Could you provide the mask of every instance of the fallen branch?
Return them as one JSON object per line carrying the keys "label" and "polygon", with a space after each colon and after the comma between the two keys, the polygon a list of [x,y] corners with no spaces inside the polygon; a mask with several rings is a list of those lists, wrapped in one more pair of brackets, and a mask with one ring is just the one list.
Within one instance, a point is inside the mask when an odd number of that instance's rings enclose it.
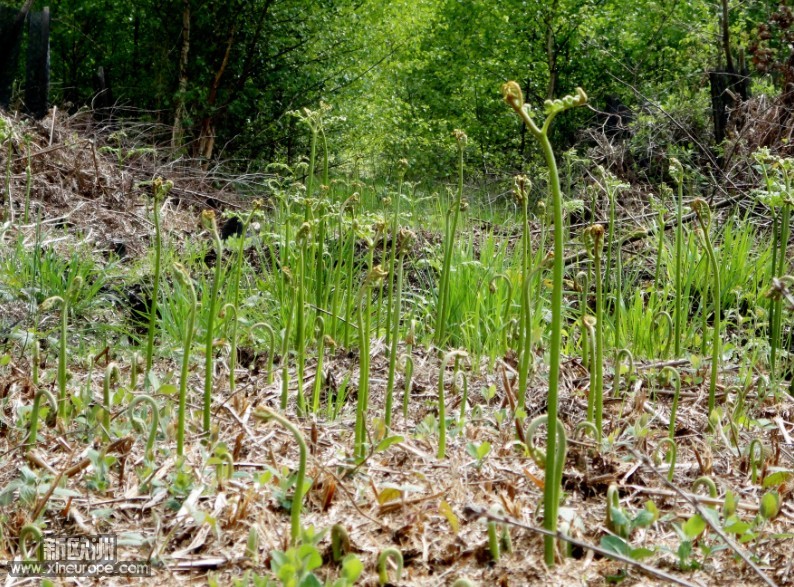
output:
{"label": "fallen branch", "polygon": [[464,509],[464,515],[469,519],[483,517],[493,521],[518,527],[546,536],[551,536],[583,549],[587,549],[608,558],[619,561],[637,568],[650,576],[686,587],[695,587],[694,584],[658,569],[627,557],[586,542],[568,536],[560,531],[554,532],[538,527],[530,525],[510,516],[494,513],[483,507],[468,504]]}

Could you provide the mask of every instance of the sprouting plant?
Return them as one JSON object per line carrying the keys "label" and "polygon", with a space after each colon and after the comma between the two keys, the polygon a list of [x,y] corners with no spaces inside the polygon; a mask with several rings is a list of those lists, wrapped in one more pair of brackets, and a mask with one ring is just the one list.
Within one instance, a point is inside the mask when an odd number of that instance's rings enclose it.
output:
{"label": "sprouting plant", "polygon": [[628,539],[630,532],[630,526],[629,519],[627,514],[620,505],[618,487],[614,484],[610,484],[607,491],[606,525],[608,529],[624,540]]}
{"label": "sprouting plant", "polygon": [[351,547],[349,535],[345,527],[340,524],[334,524],[331,529],[331,536],[332,554],[334,562],[339,562],[349,552]]}
{"label": "sprouting plant", "polygon": [[312,413],[316,414],[320,406],[320,392],[322,387],[324,375],[323,374],[323,362],[325,351],[326,336],[325,333],[325,323],[322,316],[316,316],[315,321],[315,335],[317,342],[317,363],[311,403],[312,409]]}
{"label": "sprouting plant", "polygon": [[674,278],[675,286],[674,315],[675,319],[674,336],[674,353],[677,358],[681,355],[681,343],[683,316],[683,299],[684,295],[682,287],[683,231],[682,217],[683,213],[683,184],[684,172],[682,164],[675,158],[671,158],[669,172],[677,186],[677,193],[675,247],[675,263]]}
{"label": "sprouting plant", "polygon": [[712,288],[712,298],[714,310],[712,348],[712,360],[708,402],[708,413],[711,414],[715,407],[716,390],[721,352],[721,314],[720,271],[715,251],[709,233],[711,214],[707,201],[697,197],[692,203],[692,207],[696,214],[702,230],[702,235],[706,251],[710,262],[713,281]]}
{"label": "sprouting plant", "polygon": [[44,560],[44,539],[43,534],[40,528],[33,524],[26,524],[20,530],[18,538],[18,549],[23,561],[28,561],[32,560],[31,552],[28,549],[28,540],[31,539],[36,543],[35,553],[36,559],[40,562]]}
{"label": "sprouting plant", "polygon": [[358,457],[362,457],[364,453],[364,444],[366,433],[366,417],[369,395],[370,361],[371,302],[372,291],[383,279],[386,275],[381,266],[377,265],[370,270],[360,289],[357,302],[358,310],[360,369],[356,415],[355,442],[354,452]]}
{"label": "sprouting plant", "polygon": [[[465,425],[466,417],[466,410],[468,403],[468,392],[469,388],[468,379],[468,375],[464,372],[459,372],[462,390],[461,403],[461,407],[459,419],[459,424],[462,430]],[[454,384],[456,391],[458,388],[458,378],[456,373]]]}
{"label": "sprouting plant", "polygon": [[110,439],[110,418],[112,403],[110,388],[113,383],[118,381],[120,374],[119,368],[115,362],[111,362],[106,366],[103,384],[103,435],[106,442]]}
{"label": "sprouting plant", "polygon": [[445,219],[445,231],[443,249],[443,261],[438,292],[438,305],[434,333],[434,339],[436,346],[442,346],[446,333],[446,323],[449,311],[449,289],[452,254],[455,242],[455,236],[460,212],[466,208],[463,199],[463,167],[465,148],[467,141],[467,136],[464,131],[456,129],[453,133],[457,142],[458,150],[458,187],[456,199],[447,211]]}
{"label": "sprouting plant", "polygon": [[58,392],[58,418],[63,422],[66,417],[66,390],[67,374],[66,370],[67,350],[68,317],[71,304],[76,298],[79,291],[82,286],[83,280],[82,276],[76,276],[70,283],[64,296],[54,296],[47,299],[42,303],[41,308],[43,312],[55,305],[60,305],[61,311],[61,324],[59,342],[58,368],[57,372]]}
{"label": "sprouting plant", "polygon": [[[584,326],[584,319],[588,314],[589,277],[588,272],[580,271],[575,275],[575,283],[580,293],[579,307],[580,317]],[[590,363],[589,356],[589,338],[584,331],[581,339],[582,353],[582,364],[589,368]]]}
{"label": "sprouting plant", "polygon": [[213,210],[204,210],[201,214],[202,225],[211,233],[215,250],[215,272],[209,296],[209,300],[203,299],[202,308],[208,311],[205,350],[205,370],[203,408],[203,433],[208,436],[210,432],[211,420],[211,408],[213,384],[214,356],[214,337],[217,299],[221,278],[223,259],[223,244],[218,231],[216,216]]}
{"label": "sprouting plant", "polygon": [[[558,515],[563,470],[567,449],[567,436],[563,424],[559,421],[553,429],[556,437],[554,444],[550,442],[551,435],[548,415],[541,415],[532,420],[528,426],[524,436],[528,453],[538,467],[545,469],[545,478],[544,487],[554,487],[555,491],[550,502],[551,510],[544,509],[544,528],[548,517],[556,522]],[[535,445],[535,437],[539,428],[545,424],[547,428],[547,443],[546,454]],[[553,562],[554,548],[554,542],[551,546],[551,558]]]}
{"label": "sprouting plant", "polygon": [[[603,182],[603,187],[607,195],[609,202],[609,221],[607,229],[608,241],[607,252],[606,269],[604,277],[604,283],[610,288],[612,284],[611,273],[615,256],[619,259],[621,252],[620,248],[622,243],[616,237],[615,227],[616,211],[616,196],[629,185],[619,181],[613,174],[606,170],[603,166],[599,165],[597,170]],[[620,300],[616,298],[615,305],[616,311],[619,311]],[[616,270],[621,266],[619,261],[616,264]],[[616,252],[613,250],[617,248]]]}
{"label": "sprouting plant", "polygon": [[616,355],[615,370],[613,381],[613,388],[612,393],[613,397],[618,397],[620,394],[620,386],[623,373],[623,361],[626,361],[626,378],[629,382],[634,372],[634,362],[633,355],[630,350],[625,348],[619,350]]}
{"label": "sprouting plant", "polygon": [[501,345],[505,351],[508,347],[508,332],[510,320],[510,309],[512,297],[512,283],[509,277],[505,273],[501,273],[494,276],[489,283],[489,289],[492,295],[497,292],[497,282],[500,280],[504,282],[506,287],[506,293],[501,328],[500,326],[502,344]]}
{"label": "sprouting plant", "polygon": [[499,561],[500,557],[500,548],[497,531],[497,525],[495,521],[489,519],[487,526],[488,541],[491,558],[495,563]]}
{"label": "sprouting plant", "polygon": [[[391,426],[393,395],[396,367],[402,299],[404,260],[415,238],[415,234],[407,229],[400,229],[394,238],[396,242],[394,246],[397,250],[397,270],[396,291],[394,295],[394,305],[389,315],[391,328],[389,354],[389,365],[385,403],[384,423],[387,427]],[[392,295],[389,299],[390,307],[392,302]]]}
{"label": "sprouting plant", "polygon": [[754,485],[758,482],[758,475],[759,467],[763,467],[766,457],[764,448],[762,443],[759,438],[754,438],[750,443],[748,449],[748,458],[751,474],[751,480]]}
{"label": "sprouting plant", "polygon": [[589,421],[582,421],[577,424],[574,430],[574,437],[578,437],[581,432],[584,438],[588,433],[592,436],[596,443],[600,445],[602,438],[600,437],[597,429],[593,423]]}
{"label": "sprouting plant", "polygon": [[155,232],[153,277],[147,336],[147,342],[145,360],[145,382],[148,387],[148,378],[152,368],[153,360],[153,353],[158,311],[158,305],[161,271],[162,239],[160,215],[160,207],[165,197],[173,186],[173,181],[164,181],[158,177],[152,182],[153,192],[153,213]]}
{"label": "sprouting plant", "polygon": [[268,352],[267,377],[267,384],[272,383],[273,379],[273,366],[276,349],[276,341],[274,329],[269,324],[260,322],[253,325],[250,330],[251,335],[256,330],[260,328],[264,330],[267,333],[270,344]]}
{"label": "sprouting plant", "polygon": [[596,296],[596,302],[594,360],[595,372],[590,392],[593,396],[594,412],[594,423],[601,437],[603,434],[603,348],[604,344],[603,327],[603,289],[602,285],[603,279],[601,272],[601,255],[604,242],[604,229],[602,225],[596,224],[590,226],[585,232],[585,240],[588,246],[593,262],[595,274]]}
{"label": "sprouting plant", "polygon": [[[233,276],[231,284],[231,304],[236,308],[240,308],[240,286],[245,248],[246,235],[254,217],[258,215],[259,211],[263,204],[262,200],[254,200],[251,209],[242,224],[238,247],[233,269]],[[236,362],[236,356],[232,352],[232,358],[230,362],[230,366],[233,372]]]}
{"label": "sprouting plant", "polygon": [[222,488],[225,482],[233,477],[234,471],[234,458],[225,443],[220,443],[213,448],[213,455],[207,462],[208,465],[214,465],[216,469],[216,479],[218,487]]}
{"label": "sprouting plant", "polygon": [[37,435],[39,418],[40,406],[42,397],[48,401],[53,412],[56,413],[58,408],[58,404],[54,396],[48,389],[41,388],[35,393],[30,419],[29,433],[27,443],[31,448],[35,447],[37,440]]}
{"label": "sprouting plant", "polygon": [[[557,115],[570,108],[586,104],[587,96],[581,88],[577,88],[575,96],[567,96],[561,100],[548,100],[544,103],[546,118],[540,129],[534,122],[526,105],[520,85],[512,80],[501,87],[504,97],[539,143],[549,170],[549,185],[552,202],[554,237],[551,314],[552,326],[549,346],[550,350],[549,366],[547,463],[546,464],[547,478],[554,481],[544,486],[544,528],[556,533],[561,474],[563,464],[556,446],[558,439],[558,397],[561,351],[564,238],[564,228],[560,182],[556,162],[548,133],[552,121]],[[544,539],[546,565],[554,565],[554,538],[547,535]]]}
{"label": "sprouting plant", "polygon": [[665,437],[658,442],[656,453],[654,454],[659,454],[665,446],[668,449],[667,458],[669,465],[667,476],[668,481],[672,482],[677,459],[677,445],[674,439],[670,437]]}
{"label": "sprouting plant", "polygon": [[295,320],[296,342],[296,372],[298,384],[297,403],[298,413],[302,415],[306,413],[305,399],[303,393],[303,383],[304,379],[306,342],[305,333],[306,316],[305,305],[306,274],[307,268],[307,255],[312,226],[309,222],[303,222],[296,235],[296,241],[299,251],[299,259],[297,263],[298,271],[297,283],[295,289]]}
{"label": "sprouting plant", "polygon": [[452,587],[474,587],[474,585],[468,578],[464,577],[458,577],[452,585]]}
{"label": "sprouting plant", "polygon": [[[282,391],[280,401],[280,410],[286,410],[288,404],[289,386],[290,377],[289,376],[289,343],[293,318],[296,310],[294,302],[293,305],[287,312],[287,318],[283,332],[282,339],[282,356],[281,360],[282,376]],[[297,294],[295,293],[296,287],[291,271],[286,267],[282,267],[282,274],[286,283],[293,291],[293,298],[297,299]]]}
{"label": "sprouting plant", "polygon": [[[520,312],[518,320],[519,330],[517,350],[519,363],[518,370],[517,409],[523,411],[525,407],[526,395],[530,366],[532,359],[531,345],[532,331],[532,324],[530,294],[532,273],[531,260],[531,233],[529,223],[528,205],[531,183],[528,177],[524,175],[519,175],[514,180],[513,196],[515,201],[520,206],[522,215],[521,231],[522,235],[521,264],[522,275],[520,301]],[[506,304],[509,308],[510,299]]]}
{"label": "sprouting plant", "polygon": [[[596,370],[596,354],[594,350],[590,353],[590,362],[587,366],[591,379],[590,384],[590,388],[587,399],[587,422],[594,422],[595,396],[595,379],[594,374]],[[590,315],[586,315],[582,317],[583,338],[587,338],[590,342],[590,346],[595,350],[596,344],[596,330],[595,332],[596,318]]]}
{"label": "sprouting plant", "polygon": [[661,356],[662,359],[666,359],[668,355],[674,336],[674,327],[673,320],[669,313],[665,311],[658,311],[653,316],[651,324],[651,331],[656,334],[657,343],[659,335],[658,333],[662,324],[666,325],[666,335],[664,339],[664,344]]}
{"label": "sprouting plant", "polygon": [[681,388],[681,378],[679,372],[673,367],[668,365],[662,370],[661,374],[673,379],[674,389],[674,394],[671,409],[668,437],[674,441],[677,413],[680,398]]}
{"label": "sprouting plant", "polygon": [[307,450],[307,446],[302,434],[294,424],[281,415],[265,407],[261,407],[255,413],[256,416],[264,420],[273,419],[288,430],[293,436],[299,447],[299,462],[295,485],[295,491],[291,508],[291,544],[294,546],[299,540],[301,531],[300,518],[303,498],[305,493],[304,488],[306,468]]}
{"label": "sprouting plant", "polygon": [[141,395],[135,397],[129,404],[127,409],[131,421],[134,427],[140,432],[144,432],[147,428],[143,420],[135,415],[135,410],[140,404],[144,404],[149,407],[151,415],[151,423],[148,428],[149,432],[147,439],[145,455],[147,459],[152,460],[154,445],[159,427],[159,409],[155,400],[150,395]]}
{"label": "sprouting plant", "polygon": [[[783,275],[788,262],[787,250],[789,245],[791,208],[794,201],[792,194],[792,185],[794,178],[794,159],[779,157],[771,154],[767,147],[753,154],[757,164],[756,168],[763,174],[767,189],[758,192],[762,202],[773,210],[772,243],[772,251],[770,273],[770,281]],[[769,335],[770,339],[770,371],[774,379],[777,372],[777,352],[780,346],[782,310],[780,297],[770,299]]]}
{"label": "sprouting plant", "polygon": [[136,351],[132,353],[130,364],[130,390],[133,391],[137,388],[139,370],[141,366],[141,355]]}
{"label": "sprouting plant", "polygon": [[401,362],[403,365],[404,382],[403,401],[403,418],[407,420],[410,397],[412,385],[413,365],[413,360],[411,356],[407,354],[401,356]]}
{"label": "sprouting plant", "polygon": [[195,321],[197,306],[197,299],[194,285],[187,271],[181,264],[174,263],[174,277],[182,288],[187,290],[189,309],[188,318],[183,333],[183,353],[180,377],[179,398],[177,429],[177,457],[183,457],[184,451],[185,413],[186,409],[187,389],[190,356],[195,327]]}
{"label": "sprouting plant", "polygon": [[236,374],[235,376],[237,353],[237,332],[238,322],[237,309],[235,305],[231,303],[227,303],[222,308],[219,314],[219,318],[224,318],[231,314],[232,326],[230,340],[229,376],[229,391],[230,395],[234,395],[236,388]]}
{"label": "sprouting plant", "polygon": [[395,578],[395,582],[399,582],[401,578],[404,564],[402,552],[396,548],[391,547],[383,550],[379,555],[377,565],[378,569],[379,585],[383,586],[389,583],[388,570],[388,564],[390,560],[396,565]]}
{"label": "sprouting plant", "polygon": [[693,482],[691,492],[695,493],[701,488],[705,488],[711,498],[717,498],[718,494],[718,490],[716,485],[713,480],[709,477],[704,475],[698,478]]}
{"label": "sprouting plant", "polygon": [[[387,342],[390,347],[394,343],[396,343],[396,339],[392,339],[392,321],[394,317],[394,310],[395,294],[400,295],[402,289],[398,287],[397,292],[393,292],[393,287],[396,273],[395,268],[395,263],[399,252],[400,244],[398,236],[399,226],[400,207],[403,196],[402,189],[403,191],[404,177],[409,165],[407,159],[401,159],[398,163],[398,187],[394,205],[390,230],[391,238],[391,246],[389,251],[388,268],[388,281],[387,292],[389,293],[387,310],[386,315],[386,332]],[[404,245],[402,249],[407,249]],[[384,237],[384,245],[386,242]]]}
{"label": "sprouting plant", "polygon": [[467,454],[476,460],[475,468],[479,469],[482,467],[484,460],[491,452],[491,445],[487,440],[480,443],[471,442],[467,443],[466,448]]}
{"label": "sprouting plant", "polygon": [[443,357],[440,365],[438,391],[438,409],[439,431],[439,444],[437,456],[440,460],[446,457],[446,427],[445,396],[444,383],[446,370],[452,360],[458,361],[462,358],[468,357],[468,353],[461,350],[454,350],[446,353]]}

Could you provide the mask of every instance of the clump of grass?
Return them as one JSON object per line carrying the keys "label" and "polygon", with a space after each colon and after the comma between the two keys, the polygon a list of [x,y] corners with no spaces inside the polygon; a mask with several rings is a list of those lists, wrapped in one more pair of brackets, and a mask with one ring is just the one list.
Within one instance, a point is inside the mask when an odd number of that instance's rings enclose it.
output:
{"label": "clump of grass", "polygon": [[456,198],[454,202],[447,211],[445,221],[445,232],[443,250],[443,261],[438,292],[438,307],[435,326],[434,337],[435,344],[440,347],[444,342],[446,335],[447,319],[449,312],[449,292],[450,274],[452,262],[452,255],[455,243],[455,238],[460,212],[465,209],[463,198],[463,167],[465,147],[467,142],[467,136],[465,132],[458,129],[453,133],[457,142],[458,150],[458,188]]}

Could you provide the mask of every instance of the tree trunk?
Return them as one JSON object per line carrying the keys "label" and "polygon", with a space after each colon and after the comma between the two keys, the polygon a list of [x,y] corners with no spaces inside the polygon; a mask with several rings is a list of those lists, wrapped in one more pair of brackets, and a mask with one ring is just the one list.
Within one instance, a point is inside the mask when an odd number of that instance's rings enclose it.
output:
{"label": "tree trunk", "polygon": [[215,137],[215,121],[216,113],[215,108],[217,101],[218,92],[222,77],[227,67],[234,42],[236,34],[236,24],[231,27],[227,41],[226,48],[222,61],[213,79],[208,96],[206,105],[207,111],[201,122],[200,131],[197,148],[197,156],[205,161],[211,159],[214,147]]}
{"label": "tree trunk", "polygon": [[182,37],[182,45],[180,54],[179,69],[179,78],[174,123],[171,144],[173,148],[179,148],[183,145],[184,135],[184,131],[183,122],[186,115],[185,94],[187,90],[188,80],[188,62],[190,43],[191,13],[190,0],[183,0]]}

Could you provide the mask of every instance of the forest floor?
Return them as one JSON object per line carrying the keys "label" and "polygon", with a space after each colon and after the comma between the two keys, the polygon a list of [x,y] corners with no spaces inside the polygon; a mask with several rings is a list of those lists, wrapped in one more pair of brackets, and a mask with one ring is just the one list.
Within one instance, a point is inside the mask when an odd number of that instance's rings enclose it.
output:
{"label": "forest floor", "polygon": [[[638,359],[629,389],[619,398],[605,391],[605,440],[601,448],[588,436],[570,434],[564,469],[560,524],[574,544],[552,569],[543,563],[542,512],[544,472],[526,451],[523,426],[513,417],[517,364],[511,353],[468,365],[468,406],[460,420],[462,386],[457,380],[448,386],[446,410],[458,420],[450,427],[445,459],[437,458],[439,352],[428,345],[401,346],[401,354],[410,352],[415,366],[407,416],[402,415],[402,374],[398,379],[395,416],[390,429],[372,417],[366,458],[354,459],[355,391],[358,387],[358,349],[335,348],[324,357],[323,407],[344,388],[350,397],[336,418],[295,416],[297,389],[311,397],[317,367],[315,355],[307,361],[303,382],[290,367],[290,404],[286,413],[307,438],[309,487],[300,524],[321,534],[312,539],[323,563],[313,574],[328,584],[341,574],[330,547],[329,528],[341,524],[349,538],[348,550],[364,564],[360,585],[377,585],[377,556],[387,548],[398,548],[404,558],[404,573],[392,585],[448,585],[465,576],[475,585],[794,585],[794,543],[792,401],[788,395],[760,394],[754,384],[745,392],[756,427],[720,427],[717,433],[707,430],[708,361]],[[0,561],[21,560],[18,536],[25,525],[36,524],[46,536],[116,535],[118,560],[150,563],[152,578],[53,578],[53,584],[229,584],[245,575],[271,578],[272,552],[289,550],[291,488],[300,455],[291,433],[256,416],[257,407],[277,408],[282,391],[282,364],[268,371],[265,353],[242,345],[234,394],[228,384],[228,352],[218,351],[212,399],[212,445],[226,445],[235,465],[230,479],[219,473],[224,459],[213,459],[200,429],[203,356],[190,367],[185,463],[176,458],[174,407],[181,355],[157,359],[154,368],[165,385],[154,397],[163,407],[164,424],[152,462],[145,458],[145,434],[121,423],[128,417],[121,405],[144,389],[141,381],[132,389],[128,310],[123,299],[111,296],[99,313],[76,313],[70,328],[68,389],[91,398],[86,409],[100,419],[104,370],[112,360],[121,368],[111,439],[87,416],[41,428],[36,446],[26,446],[28,409],[38,389],[32,381],[31,338],[23,333],[44,332],[39,385],[56,393],[58,312],[39,316],[24,292],[35,284],[13,281],[13,251],[29,251],[36,246],[63,253],[92,250],[95,264],[113,267],[113,293],[135,282],[151,246],[153,230],[136,163],[148,157],[144,152],[121,162],[114,153],[102,152],[83,132],[77,117],[27,126],[29,151],[14,151],[10,163],[16,218],[0,234],[4,268],[0,281]],[[230,193],[180,178],[176,167],[158,170],[177,184],[163,208],[163,226],[175,251],[191,240],[208,238],[200,227],[199,213],[207,203],[241,205]],[[586,416],[590,378],[579,357],[566,357],[561,372],[560,419],[570,431]],[[668,464],[652,460],[660,440],[667,435],[673,391],[656,376],[665,365],[679,369],[683,383],[676,427],[677,461],[671,483],[667,479]],[[383,414],[389,353],[380,332],[371,340],[370,414]],[[547,369],[539,346],[527,401],[527,421],[546,412]],[[603,541],[616,532],[607,522],[607,491],[616,487],[621,511],[631,527],[622,543]],[[754,483],[748,456],[739,450],[761,431],[769,451]],[[510,545],[495,562],[488,541],[487,515],[499,521],[497,533],[508,532]],[[738,368],[727,359],[717,397],[720,406],[737,400],[729,388]],[[759,518],[760,499],[772,487],[781,501],[773,519]],[[725,521],[724,498],[727,487],[739,498],[733,527]],[[717,497],[690,488],[703,475],[715,480]],[[32,170],[28,222],[22,220],[28,161]],[[11,577],[0,566],[0,580],[5,586],[32,584],[38,580]],[[697,519],[708,523],[692,536],[677,532]],[[607,559],[602,549],[624,550],[626,561]]]}

